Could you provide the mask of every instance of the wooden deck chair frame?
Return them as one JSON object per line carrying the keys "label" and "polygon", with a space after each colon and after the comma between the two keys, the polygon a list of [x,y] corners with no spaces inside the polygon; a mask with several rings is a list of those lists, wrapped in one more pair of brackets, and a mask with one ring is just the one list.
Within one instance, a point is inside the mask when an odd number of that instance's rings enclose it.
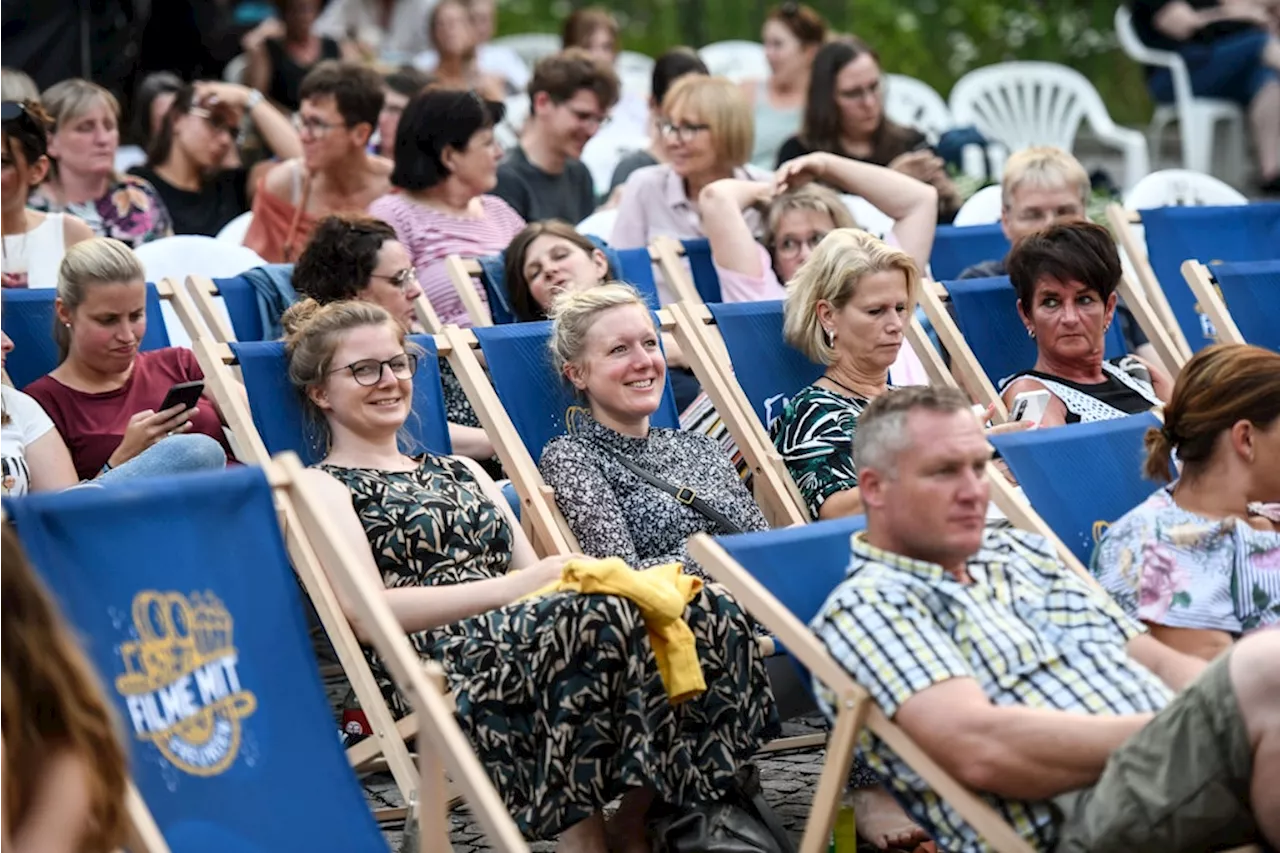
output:
{"label": "wooden deck chair frame", "polygon": [[1192,353],[1189,343],[1151,266],[1147,252],[1132,227],[1142,222],[1137,211],[1129,211],[1117,203],[1110,203],[1106,209],[1108,222],[1123,251],[1129,259],[1137,278],[1136,286],[1126,275],[1122,276],[1119,293],[1134,315],[1168,370],[1176,374]]}
{"label": "wooden deck chair frame", "polygon": [[1182,264],[1181,271],[1184,278],[1196,297],[1201,309],[1213,324],[1216,331],[1216,338],[1219,343],[1234,343],[1243,344],[1247,342],[1236,324],[1224,299],[1208,268],[1198,260],[1187,260]]}
{"label": "wooden deck chair frame", "polygon": [[650,245],[650,254],[657,264],[666,283],[676,302],[695,304],[702,304],[704,300],[698,291],[689,271],[682,260],[685,254],[682,244],[674,238],[663,235],[654,238]]}
{"label": "wooden deck chair frame", "polygon": [[948,293],[941,283],[926,279],[921,282],[919,302],[938,336],[940,342],[951,357],[951,372],[974,401],[989,407],[994,406],[993,423],[1000,424],[1008,421],[1008,412],[996,387],[981,365],[943,302]]}
{"label": "wooden deck chair frame", "polygon": [[[350,624],[341,608],[328,578],[321,572],[306,542],[299,537],[297,525],[284,507],[279,507],[288,550],[296,572],[337,655],[341,668],[348,679],[372,730],[372,734],[346,751],[353,769],[360,770],[384,761],[406,803],[415,786],[413,760],[405,741],[417,733],[417,717],[411,714],[396,722],[385,701]],[[242,463],[269,468],[273,462],[253,422],[246,395],[232,373],[234,355],[227,344],[213,342],[205,337],[193,338],[193,350],[204,374],[206,391],[217,404],[231,432],[238,458]],[[377,818],[384,821],[403,818],[403,809],[376,811]]]}

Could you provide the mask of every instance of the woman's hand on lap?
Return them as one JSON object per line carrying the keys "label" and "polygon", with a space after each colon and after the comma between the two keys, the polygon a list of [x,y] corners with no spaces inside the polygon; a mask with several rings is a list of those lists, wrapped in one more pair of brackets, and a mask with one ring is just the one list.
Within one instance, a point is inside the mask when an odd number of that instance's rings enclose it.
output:
{"label": "woman's hand on lap", "polygon": [[162,439],[172,434],[189,432],[192,427],[192,419],[197,412],[197,408],[186,409],[180,404],[158,413],[148,409],[134,415],[130,420],[120,443],[109,459],[108,464],[113,468],[123,464],[140,454]]}

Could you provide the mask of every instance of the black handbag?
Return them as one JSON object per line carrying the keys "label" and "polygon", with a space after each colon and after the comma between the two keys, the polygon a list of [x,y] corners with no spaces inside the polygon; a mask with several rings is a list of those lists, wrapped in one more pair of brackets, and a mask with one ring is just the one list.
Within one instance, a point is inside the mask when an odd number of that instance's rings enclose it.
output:
{"label": "black handbag", "polygon": [[625,456],[609,448],[596,444],[597,448],[612,456],[617,462],[641,479],[658,489],[674,497],[680,502],[692,508],[721,528],[723,533],[732,534],[743,532],[742,528],[710,505],[697,495],[696,491],[686,486],[677,486],[644,469]]}
{"label": "black handbag", "polygon": [[753,764],[746,764],[739,769],[727,797],[719,802],[687,807],[667,807],[665,812],[650,823],[650,840],[654,853],[795,853],[795,848],[777,816],[763,797],[758,770]]}

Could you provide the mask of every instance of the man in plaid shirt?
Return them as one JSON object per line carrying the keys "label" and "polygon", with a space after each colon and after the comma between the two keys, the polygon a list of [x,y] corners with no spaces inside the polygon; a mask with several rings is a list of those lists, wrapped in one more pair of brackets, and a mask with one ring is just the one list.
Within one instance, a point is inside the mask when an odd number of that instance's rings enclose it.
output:
{"label": "man in plaid shirt", "polygon": [[[956,389],[914,386],[878,397],[860,418],[854,450],[868,522],[866,532],[853,537],[850,571],[811,625],[836,659],[894,721],[945,770],[984,797],[1037,851],[1197,853],[1262,839],[1280,847],[1280,631],[1255,633],[1209,665],[1160,644],[1091,583],[1062,566],[1048,542],[1030,533],[985,528],[991,449],[967,399]],[[885,743],[863,730],[860,748],[867,762],[943,851],[968,853],[990,849]],[[829,714],[832,696],[819,694]]]}

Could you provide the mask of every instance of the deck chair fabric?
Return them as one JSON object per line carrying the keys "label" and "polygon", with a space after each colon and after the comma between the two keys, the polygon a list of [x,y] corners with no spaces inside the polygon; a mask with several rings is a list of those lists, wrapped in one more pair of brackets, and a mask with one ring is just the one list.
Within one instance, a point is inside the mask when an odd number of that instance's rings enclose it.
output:
{"label": "deck chair fabric", "polygon": [[707,305],[730,357],[735,376],[761,424],[767,430],[771,421],[780,415],[787,400],[821,376],[823,367],[812,362],[803,354],[783,341],[783,302],[776,301],[712,304]]}
{"label": "deck chair fabric", "polygon": [[1167,207],[1140,211],[1150,264],[1193,353],[1216,341],[1213,330],[1197,307],[1196,300],[1182,277],[1181,266],[1188,258],[1212,265],[1222,262],[1247,262],[1280,259],[1280,201],[1232,207]]}
{"label": "deck chair fabric", "polygon": [[[239,364],[249,399],[253,422],[268,452],[273,455],[287,451],[296,452],[307,466],[318,462],[324,455],[324,448],[319,445],[315,430],[308,425],[296,389],[289,383],[283,342],[270,341],[228,344]],[[421,348],[414,383],[412,413],[406,425],[410,445],[405,448],[407,452],[429,451],[441,456],[452,453],[440,379],[438,354],[432,337],[412,334],[407,339]]]}
{"label": "deck chair fabric", "polygon": [[1116,419],[994,436],[990,439],[1017,479],[1033,508],[1084,565],[1088,565],[1098,539],[1109,525],[1150,496],[1156,485],[1144,480],[1141,473],[1145,455],[1143,437],[1148,428],[1161,426],[1154,414],[1146,413]]}
{"label": "deck chair fabric", "polygon": [[[3,330],[14,342],[15,350],[6,360],[6,369],[15,387],[20,389],[53,370],[60,362],[57,345],[54,337],[56,288],[22,289],[7,289],[3,289]],[[161,313],[161,298],[155,284],[147,284],[146,310],[149,322],[139,347],[144,351],[170,347],[170,341]]]}
{"label": "deck chair fabric", "polygon": [[[549,321],[472,329],[484,357],[494,389],[533,461],[538,461],[547,442],[566,431],[565,413],[571,407],[580,404],[569,386],[553,369],[548,343],[551,326]],[[664,390],[662,405],[651,419],[652,427],[679,429],[679,417],[669,383]]]}
{"label": "deck chair fabric", "polygon": [[[954,309],[958,326],[987,376],[998,385],[1006,378],[1035,366],[1038,355],[1035,341],[1026,334],[1017,310],[1017,294],[1007,276],[991,278],[971,279],[945,282],[944,286]],[[1105,358],[1117,358],[1128,353],[1119,323],[1113,322],[1104,339]]]}
{"label": "deck chair fabric", "polygon": [[709,241],[704,238],[679,241],[689,266],[695,288],[704,303],[721,303],[723,298],[718,273],[715,266]]}
{"label": "deck chair fabric", "polygon": [[942,225],[937,228],[929,262],[933,278],[938,281],[948,281],[956,279],[966,268],[985,261],[1003,259],[1009,252],[1010,244],[1000,224],[969,226]]}
{"label": "deck chair fabric", "polygon": [[1217,264],[1209,267],[1229,312],[1245,341],[1280,352],[1280,259],[1254,262]]}
{"label": "deck chair fabric", "polygon": [[145,480],[106,489],[87,488],[5,502],[26,550],[80,635],[122,722],[136,783],[173,853],[236,850],[336,849],[385,852],[387,847],[344,756],[312,651],[294,578],[281,539],[270,489],[262,469],[245,467],[222,472]]}

